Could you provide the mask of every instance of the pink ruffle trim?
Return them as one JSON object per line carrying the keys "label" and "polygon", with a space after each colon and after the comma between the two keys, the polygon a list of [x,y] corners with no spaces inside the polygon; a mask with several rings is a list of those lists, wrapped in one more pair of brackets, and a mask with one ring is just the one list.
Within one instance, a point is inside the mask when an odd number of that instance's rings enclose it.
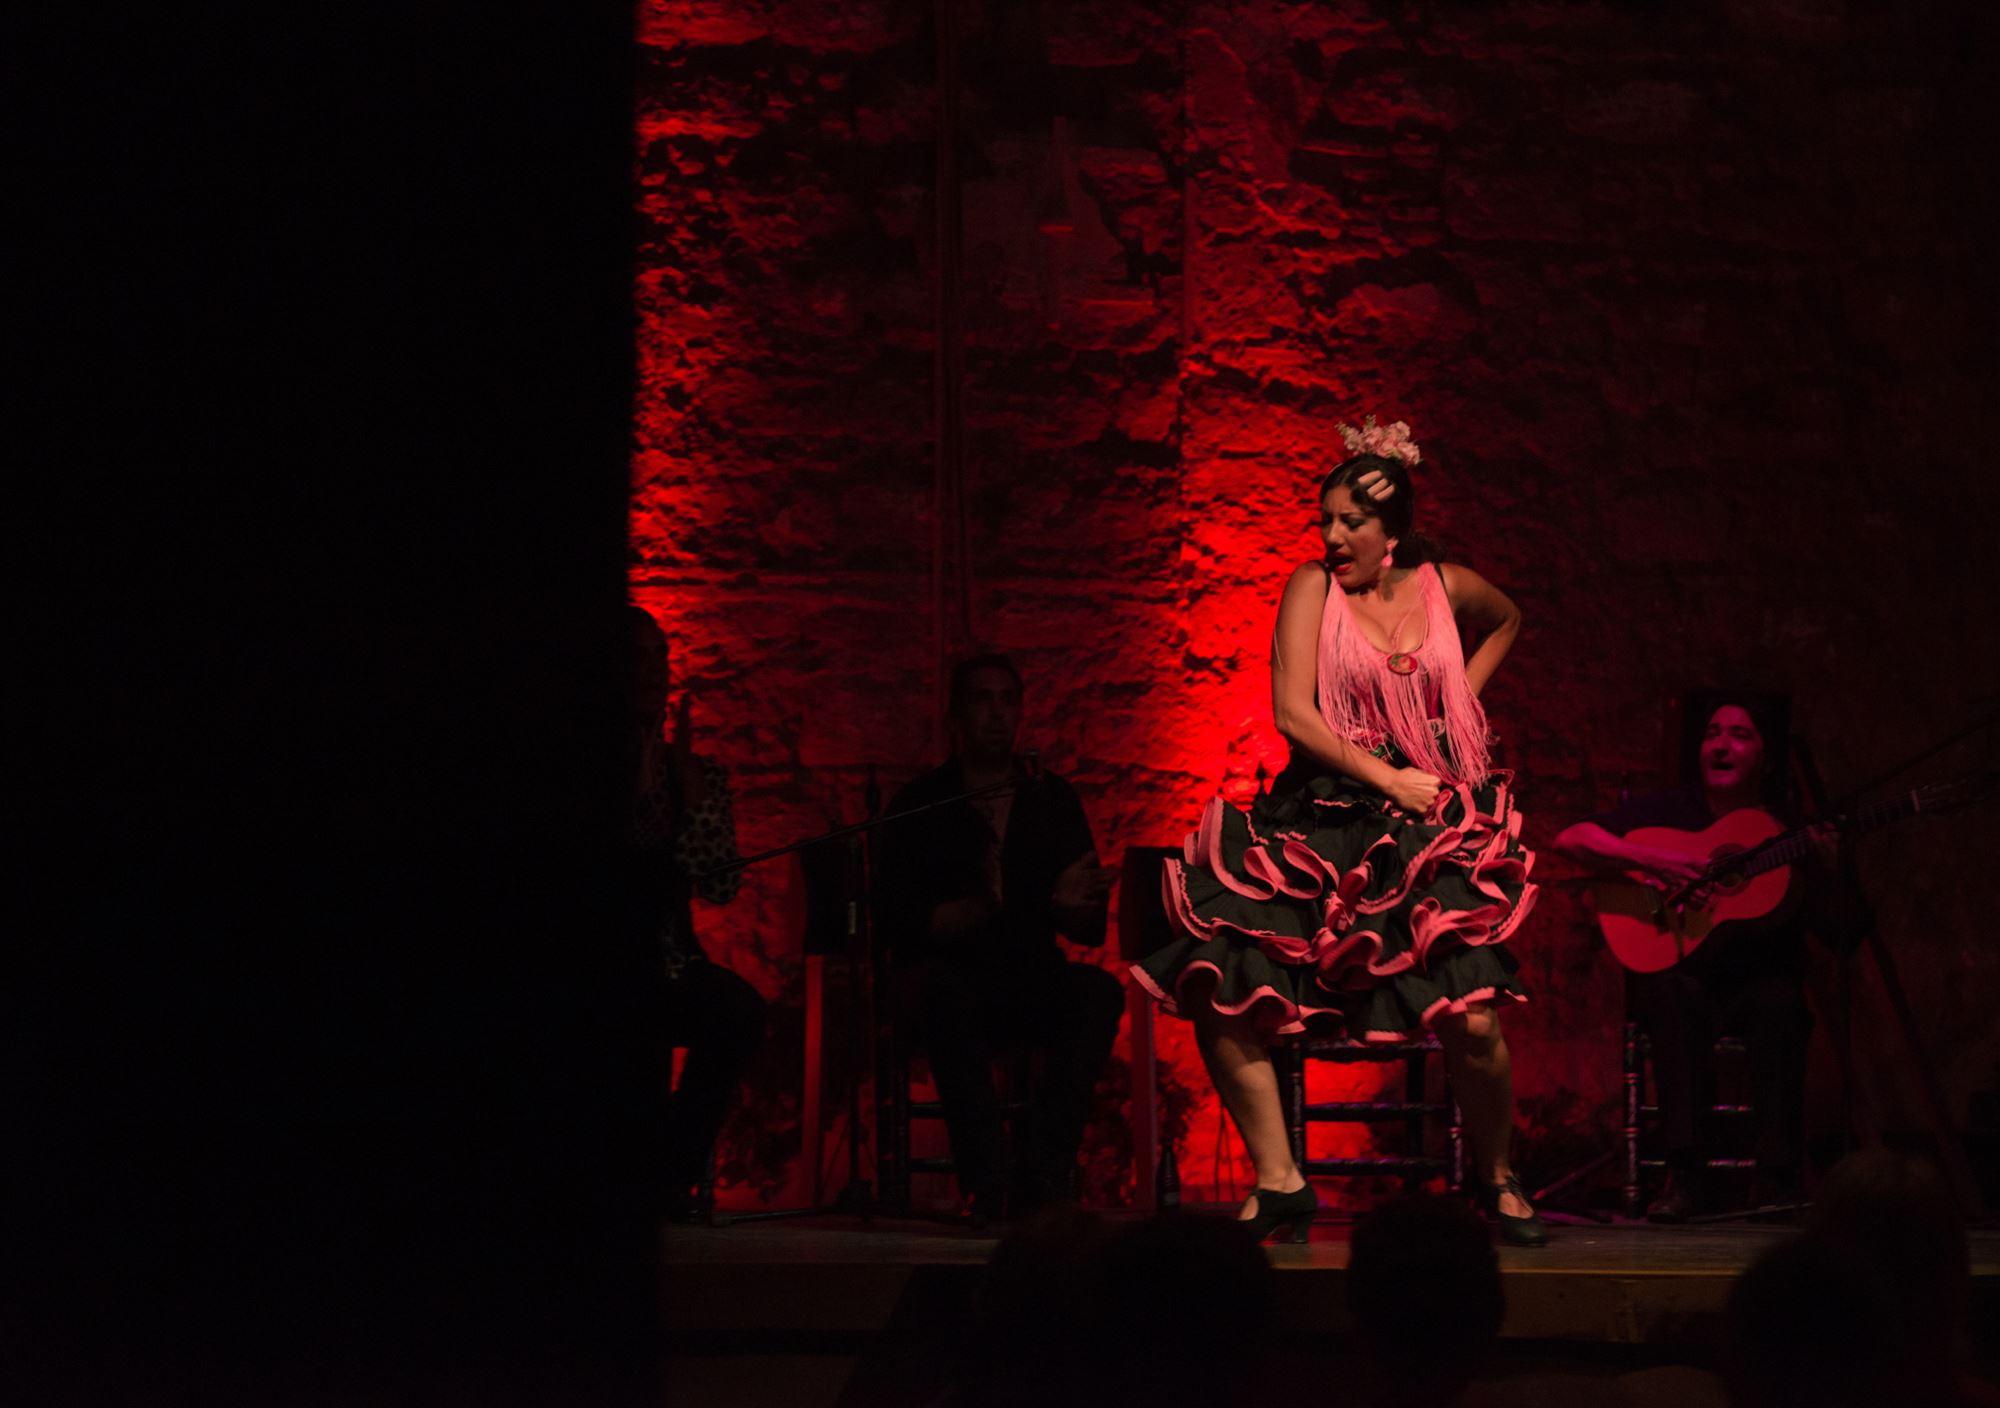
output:
{"label": "pink ruffle trim", "polygon": [[1377,913],[1392,909],[1405,900],[1412,889],[1431,883],[1442,859],[1464,849],[1478,848],[1481,859],[1489,858],[1518,839],[1522,815],[1512,807],[1507,785],[1513,775],[1504,771],[1493,774],[1495,811],[1480,812],[1469,784],[1459,784],[1440,793],[1431,813],[1441,820],[1448,800],[1457,799],[1462,820],[1446,826],[1405,868],[1402,881],[1394,891],[1367,901],[1361,908],[1362,913]]}
{"label": "pink ruffle trim", "polygon": [[[1522,815],[1511,807],[1504,774],[1496,774],[1494,811],[1480,811],[1470,785],[1460,784],[1442,796],[1434,814],[1442,814],[1448,797],[1458,800],[1460,821],[1444,827],[1405,868],[1399,884],[1387,895],[1361,901],[1374,869],[1368,856],[1394,840],[1387,832],[1370,845],[1359,863],[1343,874],[1293,833],[1252,844],[1243,854],[1243,877],[1228,868],[1223,853],[1225,802],[1213,798],[1182,848],[1186,866],[1203,866],[1233,892],[1262,903],[1282,894],[1293,899],[1320,900],[1320,927],[1308,940],[1198,915],[1187,892],[1184,864],[1169,859],[1162,874],[1165,910],[1184,932],[1206,943],[1229,931],[1253,942],[1274,962],[1312,967],[1323,989],[1355,988],[1424,964],[1438,945],[1456,941],[1473,947],[1505,941],[1533,909],[1540,888],[1527,882],[1535,861],[1534,853],[1508,854],[1518,844]],[[1472,909],[1446,910],[1432,897],[1418,902],[1410,912],[1411,949],[1385,959],[1379,934],[1351,927],[1359,916],[1383,913],[1407,899],[1414,887],[1429,883],[1447,858],[1465,865],[1471,886],[1494,901]],[[1525,885],[1519,901],[1509,905],[1503,883]],[[1283,870],[1269,852],[1273,841],[1292,874]]]}
{"label": "pink ruffle trim", "polygon": [[[1211,1008],[1226,1015],[1240,1015],[1264,1005],[1274,1005],[1280,1022],[1268,1028],[1273,1035],[1294,1035],[1304,1033],[1306,1020],[1317,1015],[1341,1015],[1338,1007],[1314,1007],[1295,1003],[1269,985],[1261,985],[1244,1000],[1233,1005],[1209,999]],[[1223,977],[1220,967],[1207,959],[1198,959],[1186,964],[1176,982],[1176,991],[1169,993],[1141,966],[1134,964],[1128,969],[1133,979],[1152,996],[1169,1015],[1188,1016],[1181,992],[1196,971],[1213,974],[1218,987]],[[1431,1029],[1442,1014],[1464,1014],[1473,1004],[1503,999],[1520,1005],[1529,1001],[1525,994],[1485,987],[1457,999],[1440,998],[1428,1006],[1420,1017],[1420,1026]],[[1365,1043],[1388,1044],[1415,1039],[1415,1032],[1368,1031],[1357,1039]]]}
{"label": "pink ruffle trim", "polygon": [[[1350,930],[1358,911],[1353,899],[1366,885],[1371,869],[1365,861],[1335,882],[1330,890],[1296,896],[1321,899],[1321,927],[1308,939],[1247,928],[1219,918],[1206,918],[1196,913],[1187,892],[1183,864],[1169,859],[1163,870],[1163,896],[1168,914],[1183,931],[1206,943],[1229,931],[1255,942],[1259,949],[1276,962],[1314,967],[1323,986],[1331,989],[1345,971],[1361,967],[1376,978],[1404,971],[1415,963],[1414,951],[1383,960],[1381,936],[1370,930]],[[1318,862],[1320,858],[1301,844],[1287,842],[1287,851],[1293,846]],[[1320,862],[1321,870],[1331,879],[1333,868]]]}
{"label": "pink ruffle trim", "polygon": [[[1512,1003],[1524,1004],[1529,1000],[1525,994],[1488,987],[1473,991],[1458,999],[1441,998],[1427,1007],[1420,1017],[1420,1024],[1426,1028],[1434,1027],[1437,1018],[1446,1013],[1463,1014],[1475,1003],[1490,1002],[1500,997]],[[1381,1031],[1367,1031],[1358,1038],[1362,1043],[1389,1044],[1417,1039],[1417,1033],[1406,1030],[1397,1032]]]}
{"label": "pink ruffle trim", "polygon": [[[1269,985],[1262,985],[1240,1003],[1226,1004],[1210,999],[1210,1007],[1227,1015],[1239,1015],[1257,1008],[1260,1004],[1275,1005],[1280,1022],[1269,1028],[1276,1035],[1302,1034],[1308,1017],[1325,1014],[1339,1015],[1339,1008],[1305,1006],[1294,1002]],[[1179,991],[1198,970],[1212,973],[1219,988],[1223,975],[1219,966],[1207,959],[1196,959],[1185,965],[1176,981],[1176,992],[1169,993],[1141,967],[1135,964],[1129,970],[1132,976],[1170,1015],[1187,1016]]]}

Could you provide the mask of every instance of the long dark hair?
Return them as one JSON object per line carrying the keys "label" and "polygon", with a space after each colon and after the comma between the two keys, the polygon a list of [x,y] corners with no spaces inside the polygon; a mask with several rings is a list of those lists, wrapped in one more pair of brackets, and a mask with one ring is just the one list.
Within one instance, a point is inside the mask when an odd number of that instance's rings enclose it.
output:
{"label": "long dark hair", "polygon": [[1700,757],[1706,726],[1717,710],[1730,705],[1742,708],[1754,721],[1765,747],[1765,770],[1759,787],[1766,804],[1783,809],[1791,800],[1792,762],[1790,699],[1786,695],[1734,688],[1699,687],[1688,690],[1681,699],[1681,732],[1679,752],[1683,784],[1690,786],[1700,785]]}
{"label": "long dark hair", "polygon": [[[1413,530],[1417,494],[1413,478],[1403,460],[1394,457],[1365,453],[1344,460],[1322,479],[1316,501],[1323,503],[1327,494],[1337,487],[1349,487],[1358,507],[1378,518],[1388,536],[1396,540],[1395,559],[1398,566],[1413,566],[1423,562],[1444,562],[1446,555],[1442,546],[1430,536]],[[1396,492],[1386,500],[1378,501],[1356,488],[1359,480],[1372,471],[1379,471]]]}

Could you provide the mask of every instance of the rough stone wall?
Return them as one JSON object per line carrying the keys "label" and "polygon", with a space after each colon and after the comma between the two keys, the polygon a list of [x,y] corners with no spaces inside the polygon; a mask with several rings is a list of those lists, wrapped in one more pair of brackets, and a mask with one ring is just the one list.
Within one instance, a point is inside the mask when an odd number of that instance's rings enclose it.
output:
{"label": "rough stone wall", "polygon": [[[921,4],[657,3],[641,6],[638,135],[640,386],[634,422],[634,594],[669,630],[676,680],[693,693],[699,746],[731,769],[741,845],[747,855],[860,816],[866,764],[904,761],[906,720],[870,700],[928,697],[930,297],[922,245],[928,240],[930,56]],[[780,1197],[798,1151],[803,1028],[798,872],[777,863],[751,872],[737,901],[697,920],[707,948],[778,1004],[748,1105],[725,1139],[720,1180],[738,1196]]]}
{"label": "rough stone wall", "polygon": [[[1326,423],[1367,409],[1411,420],[1428,454],[1423,517],[1464,560],[1515,595],[1528,627],[1487,701],[1522,781],[1533,842],[1616,797],[1670,780],[1669,701],[1690,683],[1722,682],[1788,690],[1834,790],[1858,782],[1967,718],[1994,686],[1993,658],[1951,644],[1973,620],[1977,524],[1994,499],[1976,467],[1995,439],[1982,385],[1991,373],[1992,274],[1975,256],[1974,229],[1993,197],[1970,140],[1977,45],[1964,6],[1866,20],[1833,6],[1431,6],[1253,3],[1194,5],[1186,26],[1191,315],[1184,384],[1183,485],[1195,566],[1186,620],[1208,692],[1233,701],[1264,650],[1265,622],[1230,584],[1274,578],[1302,541],[1278,534],[1299,484],[1331,461]],[[1538,1004],[1510,1016],[1526,1123],[1559,1126],[1608,1100],[1622,989],[1571,889],[1551,888],[1520,945]],[[1977,916],[1949,895],[1948,877],[1979,853],[1934,825],[1870,842],[1866,869],[1921,1014],[1949,1014],[1948,1060],[1958,1099],[1991,1076],[1995,1047],[1949,985],[1979,975],[1990,992],[1994,961],[1969,949]],[[1871,1010],[1863,1069],[1907,1065],[1886,1013]],[[1914,694],[1896,681],[1946,660],[1941,679]],[[1886,459],[1924,467],[1888,489]],[[1927,873],[1932,900],[1913,902],[1910,872]]]}
{"label": "rough stone wall", "polygon": [[[1265,660],[1273,601],[1288,565],[1312,555],[1310,482],[1337,457],[1331,422],[1370,411],[1411,420],[1426,451],[1425,525],[1522,604],[1528,627],[1488,698],[1539,842],[1617,795],[1669,781],[1668,701],[1696,682],[1786,688],[1834,790],[1861,781],[1971,716],[2000,686],[1978,632],[1995,595],[1975,563],[1993,510],[1992,275],[1974,240],[1997,210],[1974,140],[1989,100],[1976,68],[1993,26],[1974,6],[1904,6],[1894,17],[1823,3],[1412,5],[1131,3],[965,6],[967,490],[975,634],[1016,654],[1030,678],[1026,740],[1081,787],[1107,859],[1128,845],[1173,843],[1216,787],[1241,795],[1283,752],[1269,728]],[[716,2],[647,6],[640,132],[642,384],[635,463],[635,591],[673,630],[705,742],[737,775],[746,846],[764,846],[855,814],[868,762],[893,786],[930,762],[930,57],[927,5]],[[1985,1014],[1996,976],[1970,893],[1950,883],[1991,848],[1988,814],[1881,835],[1862,852],[1884,930],[1941,1061],[1956,1118],[2000,1057]],[[1572,890],[1554,884],[1518,942],[1538,1001],[1510,1015],[1530,1161],[1554,1170],[1610,1131],[1621,986]],[[710,945],[773,996],[796,1002],[795,883],[783,870],[755,876],[735,907],[705,916]],[[1163,1024],[1169,1094],[1198,1196],[1230,1153],[1183,1029]],[[1863,968],[1863,1090],[1885,1123],[1916,1122],[1904,1047]],[[731,1180],[772,1184],[791,1056],[772,1060],[755,1140],[736,1135]],[[1091,1188],[1122,1197],[1121,1068],[1107,1077]],[[1991,737],[1961,745],[1926,772],[1992,759]]]}

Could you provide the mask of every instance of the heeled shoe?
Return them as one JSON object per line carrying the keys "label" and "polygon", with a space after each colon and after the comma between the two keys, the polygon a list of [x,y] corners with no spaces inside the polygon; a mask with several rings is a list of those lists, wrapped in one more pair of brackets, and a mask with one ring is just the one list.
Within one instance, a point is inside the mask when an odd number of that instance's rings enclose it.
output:
{"label": "heeled shoe", "polygon": [[1649,1223],[1672,1225],[1685,1223],[1701,1212],[1701,1201],[1696,1194],[1691,1176],[1670,1171],[1660,1195],[1646,1207],[1645,1216]]}
{"label": "heeled shoe", "polygon": [[1500,1198],[1508,1192],[1525,1201],[1525,1196],[1517,1178],[1510,1174],[1502,1183],[1484,1185],[1478,1194],[1481,1209],[1496,1220],[1501,1240],[1511,1245],[1531,1248],[1545,1246],[1549,1240],[1548,1229],[1536,1212],[1524,1217],[1516,1217],[1500,1211]]}
{"label": "heeled shoe", "polygon": [[1308,1242],[1310,1228],[1320,1207],[1316,1192],[1309,1181],[1299,1189],[1286,1193],[1260,1187],[1254,1190],[1258,1203],[1258,1214],[1241,1222],[1258,1242],[1263,1242],[1281,1227],[1289,1227],[1289,1240],[1296,1245]]}

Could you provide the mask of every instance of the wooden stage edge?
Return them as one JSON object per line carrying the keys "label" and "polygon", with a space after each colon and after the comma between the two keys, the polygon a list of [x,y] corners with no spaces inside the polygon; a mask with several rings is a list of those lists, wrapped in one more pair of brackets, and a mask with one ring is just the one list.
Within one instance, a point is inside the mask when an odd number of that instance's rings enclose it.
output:
{"label": "wooden stage edge", "polygon": [[[939,1324],[967,1311],[996,1237],[930,1222],[831,1216],[715,1228],[675,1226],[663,1231],[667,1324],[671,1334],[748,1340],[765,1335],[857,1344],[896,1329]],[[1616,1345],[1715,1343],[1732,1283],[1763,1249],[1792,1234],[1789,1229],[1735,1224],[1688,1227],[1572,1222],[1557,1225],[1546,1249],[1499,1248],[1507,1305],[1504,1338]],[[1349,1226],[1323,1220],[1306,1246],[1270,1246],[1270,1260],[1287,1282],[1283,1301],[1292,1331],[1341,1334],[1349,1325],[1345,1302]],[[1971,1232],[1975,1323],[1993,1323],[2000,1306],[2000,1230]]]}

